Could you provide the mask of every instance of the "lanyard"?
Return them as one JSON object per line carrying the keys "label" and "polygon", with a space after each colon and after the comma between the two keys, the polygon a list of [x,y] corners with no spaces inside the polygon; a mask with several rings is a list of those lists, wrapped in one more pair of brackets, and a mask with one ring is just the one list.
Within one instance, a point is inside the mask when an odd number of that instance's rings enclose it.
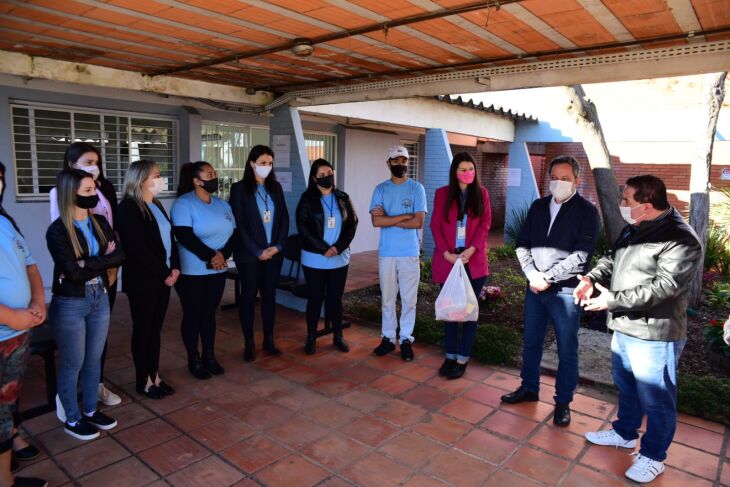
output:
{"label": "lanyard", "polygon": [[327,199],[323,197],[322,199],[326,207],[329,211],[331,219],[333,216],[334,198],[334,194],[330,194],[330,203],[327,203]]}
{"label": "lanyard", "polygon": [[260,185],[257,189],[257,195],[265,205],[265,210],[267,211],[269,210],[268,203],[268,196],[269,196],[265,189],[263,191],[265,196],[261,196],[261,188]]}

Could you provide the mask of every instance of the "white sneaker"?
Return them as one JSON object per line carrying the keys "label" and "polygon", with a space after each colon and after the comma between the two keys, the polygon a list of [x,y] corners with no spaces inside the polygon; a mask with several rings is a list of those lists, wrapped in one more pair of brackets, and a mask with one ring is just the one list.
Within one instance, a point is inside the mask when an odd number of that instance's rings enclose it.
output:
{"label": "white sneaker", "polygon": [[98,398],[100,402],[107,406],[114,406],[119,404],[123,401],[120,396],[114,393],[105,387],[103,383],[100,383],[99,386]]}
{"label": "white sneaker", "polygon": [[656,461],[635,452],[636,457],[633,464],[625,473],[626,477],[636,482],[643,483],[647,483],[652,481],[659,475],[664,472],[665,467],[663,462]]}
{"label": "white sneaker", "polygon": [[611,446],[631,449],[635,448],[637,442],[636,439],[630,440],[625,440],[617,433],[612,429],[595,432],[589,432],[585,433],[585,438],[590,442],[597,445],[606,446]]}
{"label": "white sneaker", "polygon": [[60,398],[58,394],[57,393],[55,397],[56,407],[56,415],[60,422],[65,423],[66,423],[67,418],[66,417],[65,410],[61,402]]}

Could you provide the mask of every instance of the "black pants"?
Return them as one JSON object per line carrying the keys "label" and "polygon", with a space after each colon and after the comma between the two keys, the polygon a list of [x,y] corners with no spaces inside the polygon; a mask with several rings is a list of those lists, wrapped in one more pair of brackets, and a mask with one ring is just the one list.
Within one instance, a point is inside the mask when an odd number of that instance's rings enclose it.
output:
{"label": "black pants", "polygon": [[[114,304],[116,299],[118,280],[107,291],[109,301],[110,313],[113,311]],[[107,341],[105,343],[101,358],[100,377],[103,382],[104,375],[104,368],[107,351]]]}
{"label": "black pants", "polygon": [[315,334],[317,329],[323,300],[325,304],[325,316],[330,320],[333,330],[338,331],[342,330],[342,316],[343,312],[342,299],[346,282],[349,265],[334,269],[320,269],[303,266],[304,275],[307,283],[308,297],[306,309],[307,329],[309,334]]}
{"label": "black pants", "polygon": [[154,381],[159,369],[159,365],[161,342],[160,338],[162,327],[168,306],[170,294],[170,287],[161,282],[156,286],[141,290],[136,290],[128,293],[130,307],[133,325],[132,342],[132,352],[136,373],[136,389],[144,389],[148,379]]}
{"label": "black pants", "polygon": [[273,338],[273,333],[276,301],[275,301],[277,285],[283,261],[279,256],[266,261],[244,262],[235,262],[239,274],[242,290],[241,301],[239,305],[239,316],[244,338],[247,343],[253,343],[254,337],[254,329],[255,299],[259,292],[261,296],[261,312],[263,324],[264,341]]}
{"label": "black pants", "polygon": [[202,343],[202,353],[213,352],[214,348],[216,327],[215,314],[220,303],[225,286],[226,278],[224,273],[201,276],[187,275],[181,275],[176,283],[175,288],[180,298],[183,312],[183,317],[181,325],[181,331],[183,342],[188,354],[197,354],[199,338]]}

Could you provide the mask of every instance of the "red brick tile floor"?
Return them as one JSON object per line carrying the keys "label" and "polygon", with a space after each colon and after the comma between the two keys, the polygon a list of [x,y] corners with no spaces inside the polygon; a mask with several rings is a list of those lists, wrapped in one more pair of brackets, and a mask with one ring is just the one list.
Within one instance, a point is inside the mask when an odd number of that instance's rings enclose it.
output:
{"label": "red brick tile floor", "polygon": [[[286,353],[274,359],[259,351],[254,364],[242,361],[242,341],[236,309],[218,312],[217,355],[227,372],[204,382],[189,375],[179,333],[180,307],[174,292],[162,336],[161,376],[177,388],[177,394],[162,400],[147,400],[134,393],[130,340],[131,323],[126,295],[120,294],[113,314],[106,367],[106,383],[124,398],[122,404],[106,410],[120,425],[93,442],[82,442],[65,435],[53,412],[25,422],[21,429],[43,452],[36,461],[24,464],[19,473],[47,478],[52,485],[129,486],[145,485],[224,486],[230,485],[305,486],[438,486],[532,486],[543,485],[578,486],[629,485],[622,474],[632,461],[628,451],[587,445],[582,435],[585,431],[608,427],[617,410],[614,396],[581,386],[574,403],[573,424],[564,430],[551,424],[553,378],[544,377],[545,387],[541,402],[511,406],[500,405],[499,396],[519,383],[517,370],[473,363],[459,381],[446,381],[436,376],[442,352],[436,347],[415,343],[416,361],[403,363],[396,354],[381,358],[370,357],[370,351],[379,342],[378,330],[355,324],[345,332],[353,352],[345,355],[334,350],[328,337],[319,338],[316,355],[303,354],[304,316],[283,308],[277,311],[277,343]],[[682,414],[664,474],[653,485],[730,486],[730,452],[726,427]],[[43,364],[34,356],[22,392],[21,409],[44,402]],[[223,303],[232,302],[232,286],[230,282]]]}

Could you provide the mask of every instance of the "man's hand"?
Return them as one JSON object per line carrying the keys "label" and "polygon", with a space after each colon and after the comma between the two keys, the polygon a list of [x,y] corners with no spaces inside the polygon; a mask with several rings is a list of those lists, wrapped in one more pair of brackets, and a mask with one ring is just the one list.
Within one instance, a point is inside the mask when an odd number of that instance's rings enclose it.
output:
{"label": "man's hand", "polygon": [[546,290],[550,287],[550,283],[547,282],[547,277],[544,273],[540,272],[530,276],[529,280],[529,284],[530,288],[534,293],[538,293]]}
{"label": "man's hand", "polygon": [[580,301],[585,304],[584,309],[588,311],[601,311],[607,309],[607,303],[610,291],[600,284],[596,282],[595,287],[601,294],[597,297],[585,300]]}
{"label": "man's hand", "polygon": [[28,329],[40,325],[44,320],[33,310],[29,308],[25,309],[19,309],[13,310],[12,316],[8,321],[7,325],[11,328],[19,331]]}
{"label": "man's hand", "polygon": [[579,274],[577,277],[579,280],[578,286],[574,289],[573,294],[575,304],[583,304],[590,299],[592,295],[594,290],[594,286],[592,281],[587,277],[583,276]]}
{"label": "man's hand", "polygon": [[41,323],[46,320],[46,312],[47,314],[45,303],[32,301],[28,309],[39,319]]}
{"label": "man's hand", "polygon": [[375,206],[371,211],[371,215],[374,216],[386,216],[386,214],[383,207],[381,206]]}

